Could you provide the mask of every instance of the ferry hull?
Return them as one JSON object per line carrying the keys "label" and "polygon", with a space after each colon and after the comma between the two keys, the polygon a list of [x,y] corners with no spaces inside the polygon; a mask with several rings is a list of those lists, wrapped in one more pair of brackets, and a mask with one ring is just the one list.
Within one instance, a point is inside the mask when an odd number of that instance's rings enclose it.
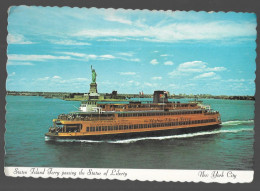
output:
{"label": "ferry hull", "polygon": [[177,135],[191,133],[208,131],[220,128],[221,127],[219,124],[215,124],[217,125],[203,126],[188,128],[169,129],[165,130],[149,131],[137,132],[125,133],[111,134],[93,135],[73,136],[59,136],[47,133],[45,135],[50,139],[48,140],[63,139],[71,139],[90,140],[119,140],[135,138],[146,137],[153,137],[164,136]]}

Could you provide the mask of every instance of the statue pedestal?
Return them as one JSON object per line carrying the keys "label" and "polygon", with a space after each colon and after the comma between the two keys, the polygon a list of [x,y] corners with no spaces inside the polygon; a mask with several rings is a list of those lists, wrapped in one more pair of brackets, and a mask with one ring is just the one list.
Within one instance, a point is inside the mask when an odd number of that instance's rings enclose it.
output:
{"label": "statue pedestal", "polygon": [[90,89],[89,93],[92,94],[97,94],[98,93],[97,90],[97,84],[95,83],[91,83],[90,85]]}

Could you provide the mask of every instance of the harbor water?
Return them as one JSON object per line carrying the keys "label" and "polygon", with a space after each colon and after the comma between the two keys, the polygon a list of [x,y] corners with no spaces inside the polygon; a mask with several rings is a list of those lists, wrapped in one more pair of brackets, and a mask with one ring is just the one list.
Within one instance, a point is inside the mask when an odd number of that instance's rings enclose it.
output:
{"label": "harbor water", "polygon": [[[68,113],[76,110],[75,107],[79,107],[80,102],[76,101],[66,101],[58,99],[47,99],[42,97],[32,96],[7,96],[6,115],[5,150],[5,166],[38,167],[60,167],[103,168],[126,168],[149,169],[189,169],[246,170],[253,170],[254,118],[255,101],[210,99],[202,99],[203,103],[207,105],[211,105],[212,109],[220,111],[222,122],[222,126],[219,130],[179,135],[175,135],[163,137],[149,137],[124,140],[102,141],[70,140],[48,141],[44,135],[52,124],[52,119],[57,117],[60,113]],[[190,100],[187,99],[179,99],[174,101],[186,102]]]}

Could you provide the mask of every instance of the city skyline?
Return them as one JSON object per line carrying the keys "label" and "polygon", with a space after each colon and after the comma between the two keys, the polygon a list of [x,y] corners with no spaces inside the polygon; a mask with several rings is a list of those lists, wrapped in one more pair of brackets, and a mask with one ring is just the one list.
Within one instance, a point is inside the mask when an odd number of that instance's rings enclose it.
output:
{"label": "city skyline", "polygon": [[8,76],[5,88],[10,91],[39,91],[70,92],[88,92],[91,79],[91,64],[97,73],[98,92],[109,93],[116,89],[120,93],[138,93],[142,91],[147,94],[151,94],[155,90],[162,89],[175,94],[247,95],[255,95],[255,87],[256,27],[256,15],[252,13],[219,12],[171,11],[161,11],[110,9],[55,7],[15,6],[10,8],[8,20],[8,59],[7,68]]}

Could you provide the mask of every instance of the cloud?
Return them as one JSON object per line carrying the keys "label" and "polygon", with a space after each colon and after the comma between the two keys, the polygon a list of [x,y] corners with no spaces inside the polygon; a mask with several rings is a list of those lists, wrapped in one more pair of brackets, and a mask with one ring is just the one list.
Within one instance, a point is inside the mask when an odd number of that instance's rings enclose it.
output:
{"label": "cloud", "polygon": [[227,69],[224,67],[213,67],[215,68],[210,68],[207,70],[212,71],[225,71]]}
{"label": "cloud", "polygon": [[20,34],[8,34],[7,39],[8,44],[33,44],[33,42],[26,40],[24,36]]}
{"label": "cloud", "polygon": [[87,78],[78,78],[62,79],[62,77],[56,75],[52,77],[46,77],[38,78],[37,81],[48,81],[48,83],[53,83],[57,84],[55,83],[68,84],[75,84],[88,82],[90,80]]}
{"label": "cloud", "polygon": [[100,58],[113,59],[114,59],[117,58],[112,55],[101,55]]}
{"label": "cloud", "polygon": [[66,81],[71,82],[69,81],[73,82],[86,82],[90,80],[87,78],[74,78]]}
{"label": "cloud", "polygon": [[8,74],[8,78],[9,77],[15,76],[16,73],[14,72],[10,73],[12,74]]}
{"label": "cloud", "polygon": [[159,76],[160,77],[152,77],[153,80],[161,80],[163,78]]}
{"label": "cloud", "polygon": [[204,73],[194,77],[196,78],[194,79],[205,78],[209,78],[216,77],[216,73],[212,72],[207,72],[209,73]]}
{"label": "cloud", "polygon": [[140,59],[136,58],[132,58],[134,59],[129,59],[129,61],[138,62],[140,62]]}
{"label": "cloud", "polygon": [[35,65],[29,62],[9,62],[8,60],[7,65],[10,66],[15,66],[20,65],[27,66],[31,66]]}
{"label": "cloud", "polygon": [[159,56],[163,57],[167,57],[169,55],[165,54],[163,54]]}
{"label": "cloud", "polygon": [[140,59],[138,58],[128,58],[132,56],[132,53],[118,53],[122,56],[127,56],[125,57],[117,57],[109,54],[103,55],[86,54],[82,53],[72,52],[60,52],[60,53],[68,55],[75,57],[78,57],[86,61],[87,60],[102,60],[115,59],[119,59],[127,61],[136,62],[140,62]]}
{"label": "cloud", "polygon": [[90,43],[86,42],[79,42],[71,40],[62,40],[58,41],[52,40],[50,41],[52,44],[65,45],[76,45],[80,46],[87,45],[92,45]]}
{"label": "cloud", "polygon": [[153,65],[159,64],[158,63],[157,59],[154,59],[149,62]]}
{"label": "cloud", "polygon": [[37,80],[41,81],[45,81],[50,79],[50,77],[44,77],[42,78],[38,78]]}
{"label": "cloud", "polygon": [[[78,57],[86,57],[90,55],[88,55],[83,53],[69,52],[60,52],[64,54],[73,56]],[[96,56],[95,55],[95,57],[96,57]]]}
{"label": "cloud", "polygon": [[54,76],[51,78],[56,79],[61,79],[61,77],[59,76]]}
{"label": "cloud", "polygon": [[133,53],[131,52],[122,52],[117,54],[119,54],[119,55],[131,57],[133,56]]}
{"label": "cloud", "polygon": [[31,55],[15,54],[9,54],[8,57],[8,61],[16,60],[17,61],[39,61],[52,60],[59,59],[63,59],[67,60],[72,58],[69,56],[61,56],[45,55]]}
{"label": "cloud", "polygon": [[227,69],[224,67],[218,67],[210,68],[208,67],[208,63],[206,63],[202,61],[194,61],[190,62],[186,62],[179,65],[178,69],[179,71],[188,72],[196,72],[213,71],[223,71]]}
{"label": "cloud", "polygon": [[122,17],[116,16],[115,14],[111,13],[107,15],[104,19],[108,21],[115,22],[117,22],[123,24],[131,25],[132,23],[132,21]]}
{"label": "cloud", "polygon": [[116,38],[129,37],[135,38],[137,40],[153,41],[166,42],[173,42],[185,40],[221,40],[230,39],[238,37],[243,37],[256,36],[256,23],[244,22],[220,21],[214,21],[212,22],[205,22],[183,23],[178,23],[174,22],[163,25],[159,23],[154,25],[149,25],[135,26],[127,28],[117,28],[109,29],[111,28],[95,29],[84,29],[72,34],[73,36],[77,36],[91,38],[103,38],[112,37]]}
{"label": "cloud", "polygon": [[144,85],[147,86],[152,87],[155,86],[151,83],[145,82]]}
{"label": "cloud", "polygon": [[175,64],[171,61],[167,61],[163,64],[166,65],[172,65]]}
{"label": "cloud", "polygon": [[[197,73],[205,73],[203,74],[202,74],[195,76],[195,79],[203,78],[208,76],[209,75],[213,75],[214,71],[215,72],[225,71],[227,69],[224,67],[216,67],[212,68],[208,67],[208,63],[201,61],[193,61],[189,62],[186,62],[181,64],[173,71],[168,73],[169,76],[172,77],[184,76],[188,76],[193,77],[191,76]],[[215,77],[215,79],[219,79],[220,78],[217,74]]]}
{"label": "cloud", "polygon": [[136,75],[136,73],[134,72],[120,72],[120,75]]}
{"label": "cloud", "polygon": [[97,39],[97,41],[111,42],[122,42],[127,40],[125,39],[111,38],[107,38],[109,39]]}
{"label": "cloud", "polygon": [[206,69],[207,65],[207,63],[200,61],[194,61],[190,62],[186,62],[179,65],[178,70],[184,72],[202,72]]}
{"label": "cloud", "polygon": [[[126,85],[130,84],[131,85],[140,86],[141,83],[136,81],[131,80],[126,82],[128,83]],[[124,85],[123,83],[122,85]]]}
{"label": "cloud", "polygon": [[225,80],[223,81],[230,82],[245,82],[247,80],[243,79],[227,79],[229,80]]}

